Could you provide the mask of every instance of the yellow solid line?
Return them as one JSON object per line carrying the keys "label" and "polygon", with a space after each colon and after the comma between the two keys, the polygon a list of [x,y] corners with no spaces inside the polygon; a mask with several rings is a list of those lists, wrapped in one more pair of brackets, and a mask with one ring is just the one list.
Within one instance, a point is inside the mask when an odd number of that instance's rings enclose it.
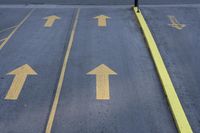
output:
{"label": "yellow solid line", "polygon": [[49,117],[48,122],[47,124],[45,133],[51,133],[51,131],[55,115],[57,108],[58,103],[61,91],[64,78],[66,69],[67,68],[67,64],[69,56],[73,43],[75,32],[78,21],[78,20],[80,9],[78,9],[75,19],[71,33],[70,38],[68,45],[68,46],[65,56],[63,63],[63,64],[60,76],[57,87],[56,92],[53,103]]}
{"label": "yellow solid line", "polygon": [[193,132],[188,121],[184,111],[177,95],[174,87],[169,75],[162,58],[159,51],[157,47],[157,45],[143,16],[141,12],[137,12],[137,8],[135,6],[133,9],[140,25],[142,29],[144,35],[146,39],[151,54],[157,70],[163,87],[165,93],[174,118],[176,125],[178,129],[179,133],[191,133]]}
{"label": "yellow solid line", "polygon": [[9,33],[9,35],[0,46],[0,51],[2,49],[9,40],[13,35],[21,26],[30,16],[34,10],[33,8],[27,15],[16,27],[11,33],[10,35]]}

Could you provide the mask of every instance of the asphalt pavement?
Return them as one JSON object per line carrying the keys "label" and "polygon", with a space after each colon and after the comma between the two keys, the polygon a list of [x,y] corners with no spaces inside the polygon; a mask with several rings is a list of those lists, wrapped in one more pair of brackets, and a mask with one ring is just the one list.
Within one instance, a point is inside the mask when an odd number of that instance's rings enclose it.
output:
{"label": "asphalt pavement", "polygon": [[[0,16],[5,18],[0,25],[1,29],[0,61],[1,59],[0,72],[1,77],[0,82],[0,102],[1,106],[0,113],[0,130],[5,133],[13,132],[16,133],[27,133],[57,132],[61,133],[67,131],[73,133],[81,132],[85,133],[92,132],[103,133],[101,132],[118,133],[124,132],[129,133],[135,132],[170,133],[177,132],[176,128],[163,91],[150,55],[147,48],[142,34],[136,20],[135,16],[130,8],[105,8],[85,8],[81,9],[67,8],[49,8],[43,9],[39,8],[35,9],[29,8],[2,8]],[[81,12],[77,18],[78,9]],[[61,82],[63,76],[63,81]]]}
{"label": "asphalt pavement", "polygon": [[[0,132],[5,133],[62,133],[66,132],[73,133],[131,133],[135,132],[144,133],[148,132],[153,133],[175,133],[178,131],[160,80],[153,61],[141,30],[134,14],[130,7],[135,2],[132,0],[120,0],[116,1],[110,0],[56,0],[0,0],[0,108]],[[141,9],[157,44],[160,52],[168,71],[180,101],[194,133],[200,132],[200,108],[199,99],[200,65],[199,44],[200,22],[198,17],[200,14],[199,0],[171,0],[167,1],[163,0],[141,0]]]}
{"label": "asphalt pavement", "polygon": [[[129,133],[135,132],[170,133],[176,133],[176,128],[169,109],[152,61],[147,49],[145,42],[139,28],[135,17],[130,8],[115,9],[103,8],[96,8],[94,9],[81,9],[73,45],[66,70],[62,89],[52,130],[52,132],[56,132],[63,133],[67,131],[71,133],[89,133],[93,132],[98,133],[120,133],[124,132]],[[97,95],[96,88],[97,80],[96,75],[88,75],[88,73],[104,64],[117,74],[110,75],[110,89],[110,98],[107,100],[100,100],[96,99]],[[97,20],[93,18],[102,14],[108,16],[106,27],[99,27],[97,21]]]}
{"label": "asphalt pavement", "polygon": [[152,31],[157,44],[163,58],[171,77],[177,93],[193,130],[196,133],[200,132],[200,103],[199,105],[200,97],[199,98],[200,91],[200,84],[199,86],[200,80],[200,51],[199,53],[200,46],[199,42],[200,42],[199,38],[200,30],[200,22],[198,17],[196,17],[200,15],[200,7],[189,7],[191,6],[183,7],[176,6],[174,7],[148,7],[142,8],[143,13]]}
{"label": "asphalt pavement", "polygon": [[[3,133],[11,133],[9,132],[18,133],[40,133],[44,132],[44,127],[45,127],[54,94],[55,87],[57,83],[60,72],[61,65],[63,61],[63,55],[68,39],[71,27],[71,23],[74,13],[74,9],[59,9],[55,10],[51,9],[37,9],[31,13],[29,17],[13,35],[0,51],[0,61],[1,59],[0,68],[0,76],[1,74],[0,83],[0,99],[0,107],[1,105],[0,114],[0,131]],[[6,29],[19,23],[29,14],[32,9],[0,9],[0,17],[4,18],[0,25],[1,29]],[[47,21],[43,18],[53,14],[61,17],[61,19],[54,24],[54,28],[44,28],[45,21]],[[23,74],[21,75],[16,73],[16,75],[7,75],[12,71],[17,69],[15,68],[20,68],[19,72],[25,71],[30,68],[37,74],[26,73],[29,74],[23,86],[19,85],[23,78]],[[21,91],[17,99],[13,99],[13,94],[8,95],[10,89],[11,91],[13,86],[15,91],[21,89]],[[5,31],[10,33],[15,29],[10,29],[12,30]],[[16,81],[19,84],[12,84]],[[22,69],[24,65],[25,69]]]}

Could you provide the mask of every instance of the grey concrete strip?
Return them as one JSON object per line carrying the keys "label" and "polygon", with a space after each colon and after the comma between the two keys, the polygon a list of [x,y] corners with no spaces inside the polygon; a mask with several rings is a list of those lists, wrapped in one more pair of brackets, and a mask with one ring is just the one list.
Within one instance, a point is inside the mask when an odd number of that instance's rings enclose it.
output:
{"label": "grey concrete strip", "polygon": [[[134,4],[134,1],[136,0],[0,0],[0,4],[32,4],[36,4],[36,5],[40,4],[44,4],[65,5],[130,5]],[[139,0],[141,4],[195,4],[200,3],[200,1],[198,0]]]}
{"label": "grey concrete strip", "polygon": [[[12,8],[16,9],[19,8],[37,8],[35,9],[39,8],[46,9],[50,8],[54,9],[65,8],[130,8],[134,5],[53,5],[49,4],[41,5],[40,4],[36,5],[31,4],[25,5],[24,4],[18,5],[19,4],[14,5],[2,4],[1,6],[0,4],[0,8],[4,9],[4,8],[8,9],[9,8],[13,9]],[[146,4],[141,4],[140,7],[152,7],[156,8],[171,7],[189,7],[187,8],[196,7],[200,7],[200,4],[154,4],[150,5],[152,4],[144,5]]]}
{"label": "grey concrete strip", "polygon": [[146,7],[157,8],[170,7],[175,7],[180,8],[178,7],[183,7],[187,8],[188,6],[188,8],[195,7],[200,7],[200,4],[162,4],[154,5],[156,4],[152,5],[154,4],[150,5],[146,5],[142,4],[142,5],[139,6],[142,7]]}
{"label": "grey concrete strip", "polygon": [[16,8],[14,9],[19,8],[40,8],[44,9],[49,8],[127,8],[133,6],[131,5],[51,5],[47,4],[43,5],[31,5],[33,4],[25,5],[22,4],[20,5],[15,4],[17,5],[6,5],[2,4],[1,6],[0,4],[0,8]]}

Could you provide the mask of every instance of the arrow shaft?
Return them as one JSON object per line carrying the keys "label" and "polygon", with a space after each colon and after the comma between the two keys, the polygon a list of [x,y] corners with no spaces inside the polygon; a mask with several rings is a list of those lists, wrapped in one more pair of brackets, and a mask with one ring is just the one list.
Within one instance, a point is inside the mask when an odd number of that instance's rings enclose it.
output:
{"label": "arrow shaft", "polygon": [[14,78],[10,88],[9,89],[9,90],[5,98],[5,99],[10,100],[17,100],[19,95],[26,80],[27,76],[28,75],[16,75],[15,78]]}
{"label": "arrow shaft", "polygon": [[109,84],[109,76],[107,75],[97,75],[96,78],[96,99],[101,100],[108,100],[110,99]]}
{"label": "arrow shaft", "polygon": [[171,16],[169,17],[172,24],[179,24],[179,23],[175,17],[173,16]]}
{"label": "arrow shaft", "polygon": [[106,27],[107,25],[106,19],[102,18],[99,18],[98,21],[98,26],[101,27]]}
{"label": "arrow shaft", "polygon": [[44,27],[52,27],[55,21],[55,19],[47,19],[46,23],[45,23]]}

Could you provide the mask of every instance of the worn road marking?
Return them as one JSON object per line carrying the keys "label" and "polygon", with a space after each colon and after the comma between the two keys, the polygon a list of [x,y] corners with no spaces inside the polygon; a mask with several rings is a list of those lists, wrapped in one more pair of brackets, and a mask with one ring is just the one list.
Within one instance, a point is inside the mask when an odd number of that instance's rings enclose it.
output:
{"label": "worn road marking", "polygon": [[8,36],[9,37],[5,37],[7,38],[2,42],[4,43],[0,44],[0,51],[2,49],[9,40],[13,35],[21,26],[30,16],[34,10],[33,8],[22,21],[17,25],[14,29]]}
{"label": "worn road marking", "polygon": [[3,39],[1,39],[0,42],[4,41],[5,40],[7,39],[5,38]]}
{"label": "worn road marking", "polygon": [[0,33],[7,31],[16,27],[17,26],[13,26],[8,28],[7,28],[0,31]]}
{"label": "worn road marking", "polygon": [[51,133],[51,131],[55,115],[57,108],[58,103],[61,91],[64,78],[66,69],[67,67],[68,60],[71,49],[73,44],[75,32],[77,26],[80,10],[81,9],[78,9],[76,15],[74,23],[72,29],[68,45],[67,51],[66,51],[63,63],[61,72],[57,87],[56,92],[53,103],[49,117],[46,128],[45,133]]}
{"label": "worn road marking", "polygon": [[37,75],[37,73],[27,64],[24,65],[8,73],[7,75],[15,75],[15,77],[7,94],[5,98],[7,100],[17,100],[20,93],[23,87],[28,75]]}
{"label": "worn road marking", "polygon": [[159,76],[161,82],[165,93],[170,107],[175,121],[177,127],[179,132],[182,133],[191,133],[193,132],[188,121],[184,111],[177,95],[174,87],[164,63],[159,51],[157,47],[157,45],[149,28],[141,12],[137,12],[137,8],[135,6],[133,9],[136,16],[140,25],[147,42],[151,54]]}
{"label": "worn road marking", "polygon": [[107,25],[107,19],[111,18],[109,17],[104,15],[101,15],[94,17],[94,19],[98,19],[98,26],[101,27],[106,27]]}
{"label": "worn road marking", "polygon": [[107,66],[103,64],[102,64],[86,74],[89,75],[96,75],[96,99],[99,100],[108,100],[110,99],[110,95],[109,80],[109,75],[117,75],[117,73],[115,72]]}
{"label": "worn road marking", "polygon": [[53,16],[49,16],[44,18],[46,21],[44,25],[44,27],[50,28],[51,27],[52,27],[55,22],[55,21],[60,19],[61,18],[55,15],[51,15]]}
{"label": "worn road marking", "polygon": [[175,16],[168,16],[169,20],[170,20],[171,24],[167,24],[170,26],[179,30],[181,30],[185,27],[187,26],[184,24],[179,23]]}

